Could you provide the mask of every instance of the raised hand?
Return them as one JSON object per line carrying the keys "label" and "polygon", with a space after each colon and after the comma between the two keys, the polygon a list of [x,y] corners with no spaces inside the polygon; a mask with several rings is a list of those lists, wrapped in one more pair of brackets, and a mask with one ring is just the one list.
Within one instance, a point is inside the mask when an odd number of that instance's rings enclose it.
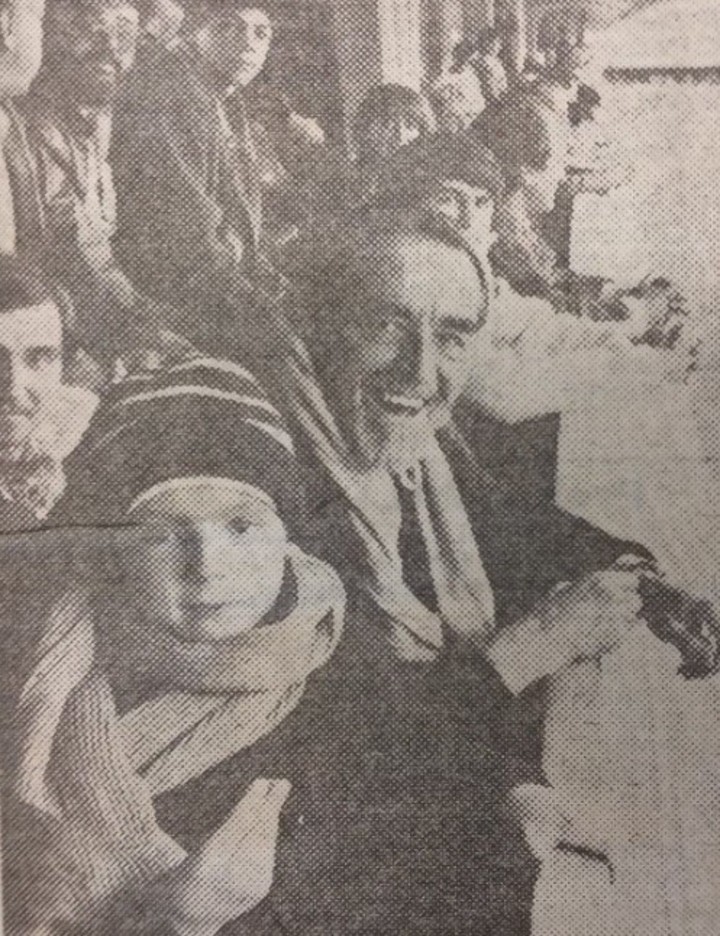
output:
{"label": "raised hand", "polygon": [[167,909],[172,932],[178,936],[213,936],[226,924],[251,910],[269,894],[273,879],[280,814],[291,788],[287,780],[258,779],[254,782],[223,825],[217,830],[197,853],[189,855],[183,863],[155,883],[151,890],[151,901],[160,900]]}
{"label": "raised hand", "polygon": [[488,656],[511,691],[519,692],[542,677],[551,675],[574,663],[599,657],[621,643],[639,623],[642,601],[640,590],[641,579],[649,573],[641,566],[625,565],[620,561],[606,570],[590,574],[573,583],[561,584],[534,608],[532,614],[499,634],[488,651]]}

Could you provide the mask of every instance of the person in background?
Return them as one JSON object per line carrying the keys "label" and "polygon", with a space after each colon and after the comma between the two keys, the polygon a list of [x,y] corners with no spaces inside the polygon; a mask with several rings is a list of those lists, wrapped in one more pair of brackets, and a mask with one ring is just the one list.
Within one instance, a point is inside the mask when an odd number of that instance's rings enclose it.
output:
{"label": "person in background", "polygon": [[435,118],[426,96],[408,87],[396,83],[372,86],[366,93],[355,114],[352,137],[356,158],[348,159],[344,154],[323,164],[313,178],[310,190],[310,221],[306,232],[316,232],[321,236],[337,217],[340,206],[351,211],[372,201],[384,171],[385,163],[392,155],[418,141],[428,139],[436,133]]}
{"label": "person in background", "polygon": [[469,65],[478,77],[483,97],[487,107],[500,101],[508,91],[509,85],[506,67],[503,61],[503,33],[498,29],[490,28],[480,32],[476,39],[470,43],[462,43],[456,48],[454,56],[455,60],[454,70],[461,71]]}
{"label": "person in background", "polygon": [[378,164],[399,149],[419,139],[431,136],[435,131],[435,122],[427,100],[418,92],[408,87],[396,84],[384,84],[369,88],[356,112],[353,125],[353,138],[358,166],[371,167]]}
{"label": "person in background", "polygon": [[41,235],[43,221],[34,172],[26,140],[24,126],[13,104],[13,100],[26,94],[41,64],[45,0],[4,0],[0,6],[0,219],[0,254],[13,254],[17,250],[31,247]]}
{"label": "person in background", "polygon": [[164,68],[150,68],[135,77],[130,94],[123,97],[117,112],[110,155],[118,192],[118,254],[134,282],[156,300],[172,304],[187,315],[185,333],[189,336],[207,304],[226,301],[230,317],[233,307],[250,302],[251,282],[261,278],[262,259],[259,250],[262,214],[262,193],[251,135],[246,119],[229,121],[228,101],[257,77],[263,67],[272,41],[272,23],[267,4],[252,5],[240,0],[205,0],[187,6],[181,45],[173,52]]}
{"label": "person in background", "polygon": [[661,344],[666,340],[672,342],[678,323],[684,319],[684,301],[672,285],[661,280],[644,282],[630,287],[599,276],[586,276],[564,267],[561,256],[544,235],[543,227],[554,208],[558,188],[566,176],[568,153],[566,134],[557,132],[557,122],[537,107],[535,102],[515,100],[509,94],[500,107],[484,114],[470,131],[480,146],[490,149],[506,173],[508,184],[506,195],[498,206],[495,219],[497,241],[492,250],[491,259],[494,268],[520,296],[541,298],[549,302],[557,312],[589,317],[595,320],[629,322],[633,330],[638,320],[637,313],[642,306],[646,329],[636,338]]}
{"label": "person in background", "polygon": [[112,239],[115,229],[115,193],[107,157],[112,125],[112,107],[123,77],[133,65],[138,36],[138,14],[131,0],[51,0],[48,7],[43,65],[23,108],[28,128],[28,136],[35,160],[51,246],[50,254],[57,270],[66,273],[78,265],[77,254],[92,269],[99,270],[112,263]]}
{"label": "person in background", "polygon": [[183,6],[175,0],[141,0],[138,4],[144,41],[140,45],[157,44],[169,50],[177,46],[179,36],[185,17],[185,12]]}
{"label": "person in background", "polygon": [[36,526],[45,519],[63,491],[65,482],[64,462],[79,442],[89,423],[97,402],[94,395],[68,383],[72,355],[64,340],[61,301],[41,273],[26,261],[12,256],[1,256],[0,261],[0,431],[0,529],[4,532]]}
{"label": "person in background", "polygon": [[461,70],[451,69],[443,72],[427,87],[427,95],[432,107],[439,133],[451,135],[466,130],[482,112],[487,105],[476,72],[467,64]]}
{"label": "person in background", "polygon": [[[254,145],[263,195],[263,245],[270,251],[284,246],[295,239],[308,222],[310,207],[308,203],[308,189],[320,165],[324,165],[330,157],[323,129],[315,119],[297,113],[284,93],[275,88],[255,82],[231,99],[228,104],[231,121],[248,119]],[[235,110],[240,106],[240,112],[236,117]]]}
{"label": "person in background", "polygon": [[119,264],[114,248],[116,225],[116,195],[108,154],[115,102],[120,88],[134,62],[138,33],[138,13],[131,0],[51,0],[47,10],[45,54],[40,72],[21,108],[43,222],[43,230],[32,249],[42,257],[41,263],[73,296],[74,316],[67,324],[85,357],[85,382],[97,389],[113,374],[118,358],[129,359],[152,348],[154,353],[168,353],[175,340],[168,332],[171,315],[137,291]]}

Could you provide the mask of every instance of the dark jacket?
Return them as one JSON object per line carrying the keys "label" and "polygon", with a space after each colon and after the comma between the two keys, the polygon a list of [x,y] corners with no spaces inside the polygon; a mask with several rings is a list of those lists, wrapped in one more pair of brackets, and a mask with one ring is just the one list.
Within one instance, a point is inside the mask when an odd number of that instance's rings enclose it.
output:
{"label": "dark jacket", "polygon": [[23,116],[11,101],[4,101],[2,106],[9,118],[9,130],[3,149],[13,198],[16,244],[16,253],[23,255],[37,255],[46,235],[46,221],[35,163],[33,159]]}
{"label": "dark jacket", "polygon": [[513,701],[481,659],[461,660],[448,655],[436,668],[400,663],[371,666],[358,660],[349,638],[330,667],[315,676],[298,708],[274,733],[184,787],[155,800],[160,825],[188,847],[197,846],[229,811],[246,785],[259,776],[288,778],[294,786],[282,814],[275,880],[270,896],[252,912],[221,931],[228,936],[393,936],[408,932],[416,936],[521,936],[528,933],[536,868],[518,825],[508,814],[504,800],[515,784],[538,779],[527,764],[504,752],[493,733],[498,714]]}
{"label": "dark jacket", "polygon": [[188,51],[169,52],[158,45],[145,45],[126,89],[116,105],[110,157],[117,190],[118,216],[117,252],[122,264],[138,287],[157,300],[181,306],[194,304],[202,311],[202,300],[238,267],[231,240],[244,244],[244,261],[252,259],[259,235],[261,207],[259,183],[245,142],[229,131],[229,123],[223,116],[224,104],[202,79]]}

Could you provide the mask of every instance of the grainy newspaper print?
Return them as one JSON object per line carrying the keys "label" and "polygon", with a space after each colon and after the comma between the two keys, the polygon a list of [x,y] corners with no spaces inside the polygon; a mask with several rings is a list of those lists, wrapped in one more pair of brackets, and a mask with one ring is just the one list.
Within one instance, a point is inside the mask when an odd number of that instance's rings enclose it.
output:
{"label": "grainy newspaper print", "polygon": [[0,804],[3,932],[11,936],[720,936],[720,558],[718,453],[720,252],[720,0],[0,0]]}

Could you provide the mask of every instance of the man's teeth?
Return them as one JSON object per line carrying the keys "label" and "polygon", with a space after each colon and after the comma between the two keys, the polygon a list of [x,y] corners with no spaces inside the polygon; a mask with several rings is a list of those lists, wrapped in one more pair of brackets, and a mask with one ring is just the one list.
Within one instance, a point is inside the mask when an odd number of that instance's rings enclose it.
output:
{"label": "man's teeth", "polygon": [[383,398],[383,402],[393,408],[405,410],[414,413],[420,412],[424,406],[424,401],[421,399],[396,395],[386,394]]}

